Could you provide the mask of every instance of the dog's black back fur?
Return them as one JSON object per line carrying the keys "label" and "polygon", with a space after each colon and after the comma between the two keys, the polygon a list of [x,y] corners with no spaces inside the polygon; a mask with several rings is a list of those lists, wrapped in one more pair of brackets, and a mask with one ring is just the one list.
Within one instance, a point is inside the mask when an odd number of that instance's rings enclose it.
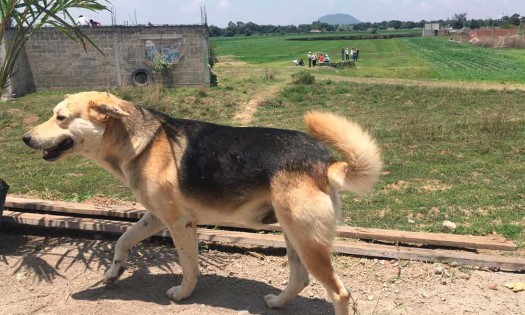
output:
{"label": "dog's black back fur", "polygon": [[171,140],[176,141],[179,136],[185,136],[187,143],[179,170],[179,181],[182,191],[188,195],[205,196],[212,200],[220,200],[222,196],[230,196],[237,194],[244,195],[254,190],[268,188],[273,175],[282,170],[295,172],[310,173],[314,170],[318,170],[323,174],[315,174],[319,176],[326,174],[326,166],[334,160],[330,150],[322,143],[303,132],[271,128],[251,127],[236,127],[226,126],[192,120],[176,119],[162,114],[163,127]]}

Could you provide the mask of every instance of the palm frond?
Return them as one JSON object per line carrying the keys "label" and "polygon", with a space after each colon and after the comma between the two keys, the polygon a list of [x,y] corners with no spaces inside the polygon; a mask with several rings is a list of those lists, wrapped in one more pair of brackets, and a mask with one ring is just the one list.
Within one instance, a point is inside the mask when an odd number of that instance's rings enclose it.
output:
{"label": "palm frond", "polygon": [[[83,9],[93,11],[99,11],[108,10],[109,0],[0,0],[0,36],[3,40],[5,45],[5,55],[0,72],[0,87],[4,88],[7,86],[9,79],[13,74],[14,65],[19,54],[25,43],[34,31],[45,25],[53,26],[59,30],[70,39],[76,42],[87,51],[87,44],[91,45],[101,53],[104,54],[95,43],[76,25],[75,21],[69,12],[70,9]],[[12,19],[16,27],[14,30],[7,32],[8,20]],[[64,19],[59,15],[64,14]],[[5,38],[7,34],[9,38]]]}

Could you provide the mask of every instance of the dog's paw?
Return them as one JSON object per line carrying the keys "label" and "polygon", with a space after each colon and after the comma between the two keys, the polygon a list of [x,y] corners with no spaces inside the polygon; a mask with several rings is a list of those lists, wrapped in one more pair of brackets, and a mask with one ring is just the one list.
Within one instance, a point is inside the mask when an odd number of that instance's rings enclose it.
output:
{"label": "dog's paw", "polygon": [[174,286],[168,290],[166,294],[170,299],[178,302],[187,298],[191,295],[191,292],[184,292],[184,290],[182,290],[182,286]]}
{"label": "dog's paw", "polygon": [[273,294],[269,294],[265,296],[264,295],[265,304],[270,308],[279,308],[283,306],[282,303],[282,302],[279,296]]}
{"label": "dog's paw", "polygon": [[120,276],[121,276],[125,269],[125,268],[126,267],[122,266],[118,268],[110,268],[105,274],[103,278],[103,282],[105,285],[109,285],[117,281]]}

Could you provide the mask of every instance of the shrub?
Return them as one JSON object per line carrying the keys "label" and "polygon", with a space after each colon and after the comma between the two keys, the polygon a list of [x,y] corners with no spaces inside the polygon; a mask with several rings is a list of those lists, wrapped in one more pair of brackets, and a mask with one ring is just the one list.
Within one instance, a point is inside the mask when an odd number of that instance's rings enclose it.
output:
{"label": "shrub", "polygon": [[160,75],[163,84],[167,86],[173,86],[174,78],[174,70],[175,62],[170,62],[167,58],[165,54],[159,53],[153,57],[152,61],[151,66],[154,72]]}
{"label": "shrub", "polygon": [[297,73],[292,74],[292,79],[294,84],[313,84],[315,81],[315,76],[313,76],[310,72],[306,71],[302,71]]}
{"label": "shrub", "polygon": [[201,86],[202,87],[197,88],[197,93],[199,97],[206,97],[208,95],[205,87]]}
{"label": "shrub", "polygon": [[166,91],[165,87],[161,84],[151,84],[147,86],[137,87],[130,87],[124,86],[116,90],[114,93],[119,97],[137,104],[152,108],[165,113],[169,113],[169,109],[172,105],[171,99],[166,96]]}
{"label": "shrub", "polygon": [[272,98],[270,99],[266,99],[260,102],[259,106],[262,106],[274,108],[281,108],[285,107],[281,98]]}
{"label": "shrub", "polygon": [[265,71],[265,77],[266,81],[270,81],[275,79],[276,73],[275,75],[275,71],[274,69],[270,69],[266,68]]}
{"label": "shrub", "polygon": [[209,64],[212,69],[216,63],[219,61],[219,56],[216,52],[215,46],[213,44],[209,46]]}

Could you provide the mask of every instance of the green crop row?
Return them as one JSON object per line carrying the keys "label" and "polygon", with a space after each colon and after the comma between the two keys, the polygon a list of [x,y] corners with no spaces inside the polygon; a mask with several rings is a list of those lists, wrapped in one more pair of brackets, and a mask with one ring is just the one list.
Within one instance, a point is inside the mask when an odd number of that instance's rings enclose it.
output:
{"label": "green crop row", "polygon": [[496,49],[479,47],[466,43],[459,43],[439,38],[409,38],[403,40],[411,50],[428,63],[439,75],[439,79],[455,80],[466,81],[464,80],[499,82],[512,82],[521,83],[525,82],[525,73],[523,70],[525,66],[525,54],[520,54],[510,53],[512,49]]}

